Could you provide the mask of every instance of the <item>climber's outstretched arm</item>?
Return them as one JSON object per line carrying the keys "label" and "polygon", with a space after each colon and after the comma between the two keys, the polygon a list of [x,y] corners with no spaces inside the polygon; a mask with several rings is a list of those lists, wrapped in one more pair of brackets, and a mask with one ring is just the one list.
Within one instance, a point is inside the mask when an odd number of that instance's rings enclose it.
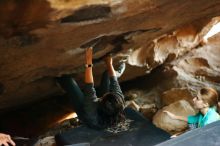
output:
{"label": "climber's outstretched arm", "polygon": [[92,55],[93,51],[91,47],[86,49],[85,60],[85,67],[86,65],[85,74],[85,83],[94,83],[93,78],[92,66],[93,66],[92,62],[92,58],[93,54]]}

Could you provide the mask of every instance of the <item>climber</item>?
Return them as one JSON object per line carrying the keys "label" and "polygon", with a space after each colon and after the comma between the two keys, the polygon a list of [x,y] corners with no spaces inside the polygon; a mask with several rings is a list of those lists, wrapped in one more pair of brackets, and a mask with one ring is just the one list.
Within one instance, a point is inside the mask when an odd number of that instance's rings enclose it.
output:
{"label": "climber", "polygon": [[188,124],[190,129],[198,128],[199,127],[203,127],[206,125],[216,121],[220,120],[220,116],[216,111],[216,109],[218,105],[218,94],[216,90],[212,88],[207,87],[200,89],[196,97],[193,98],[193,102],[195,109],[198,109],[199,111],[197,114],[192,116],[192,115],[187,117],[187,118],[182,116],[178,116],[168,111],[163,111],[168,114],[168,116],[172,118],[173,119],[175,119],[187,122]]}
{"label": "climber", "polygon": [[[125,65],[124,61],[119,67],[119,70],[115,71],[113,65],[112,57],[109,54],[104,60],[108,71],[104,71],[100,85],[97,90],[97,95],[96,90],[94,87],[93,74],[92,70],[93,66],[92,58],[92,52],[93,52],[92,48],[87,48],[85,55],[85,89],[83,93],[75,81],[71,76],[67,75],[58,78],[58,82],[61,86],[66,92],[69,97],[71,98],[73,106],[80,120],[91,128],[100,129],[106,128],[117,124],[125,119],[124,113],[123,111],[125,106],[124,97],[119,84],[117,78],[121,76],[125,69]],[[96,97],[99,96],[100,98]]]}

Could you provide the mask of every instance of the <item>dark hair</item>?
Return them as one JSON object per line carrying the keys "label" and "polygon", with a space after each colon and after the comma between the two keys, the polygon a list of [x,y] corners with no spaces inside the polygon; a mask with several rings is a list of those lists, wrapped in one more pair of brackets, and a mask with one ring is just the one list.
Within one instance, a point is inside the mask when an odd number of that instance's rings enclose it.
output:
{"label": "dark hair", "polygon": [[216,106],[217,108],[218,104],[218,94],[216,90],[214,89],[209,87],[205,87],[205,88],[200,89],[198,93],[199,96],[201,96],[202,100],[207,103],[208,103],[210,107]]}
{"label": "dark hair", "polygon": [[110,126],[115,125],[120,122],[125,120],[124,111],[125,104],[124,99],[121,95],[114,93],[110,92],[106,94],[100,99],[98,111],[102,119],[101,118],[103,126],[106,128]]}

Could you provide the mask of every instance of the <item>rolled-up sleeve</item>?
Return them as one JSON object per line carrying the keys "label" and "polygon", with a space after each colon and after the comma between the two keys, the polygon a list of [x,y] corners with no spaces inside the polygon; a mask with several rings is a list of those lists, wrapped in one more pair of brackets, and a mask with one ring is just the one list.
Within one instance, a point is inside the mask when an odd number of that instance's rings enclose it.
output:
{"label": "rolled-up sleeve", "polygon": [[85,112],[85,113],[84,117],[87,124],[90,125],[96,125],[98,124],[98,120],[97,109],[98,99],[96,95],[96,91],[94,87],[94,84],[92,83],[87,84],[89,83],[87,83],[84,89],[85,100],[84,101],[83,106],[84,104],[83,108]]}
{"label": "rolled-up sleeve", "polygon": [[111,78],[110,76],[110,87],[109,88],[110,92],[112,92],[116,93],[120,95],[124,98],[123,93],[119,84],[118,80],[116,76],[112,76]]}
{"label": "rolled-up sleeve", "polygon": [[84,91],[85,98],[84,101],[83,105],[84,105],[83,107],[87,117],[91,117],[90,118],[94,116],[94,118],[96,118],[97,106],[98,99],[96,95],[96,90],[95,92],[94,84],[90,83],[92,84],[86,84]]}
{"label": "rolled-up sleeve", "polygon": [[94,84],[92,83],[87,83],[85,86],[84,90],[85,100],[96,101],[97,99],[96,91],[94,87]]}

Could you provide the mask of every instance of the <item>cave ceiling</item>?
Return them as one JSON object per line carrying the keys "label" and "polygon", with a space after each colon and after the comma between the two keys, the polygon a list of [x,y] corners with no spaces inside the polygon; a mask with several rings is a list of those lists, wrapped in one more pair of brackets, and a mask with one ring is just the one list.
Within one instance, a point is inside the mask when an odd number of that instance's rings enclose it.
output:
{"label": "cave ceiling", "polygon": [[79,82],[83,80],[84,54],[85,48],[93,45],[94,53],[94,73],[97,78],[101,73],[103,66],[101,59],[107,53],[112,52],[116,62],[122,59],[126,59],[129,65],[122,80],[130,80],[150,72],[158,66],[165,64],[179,75],[177,79],[185,81],[183,83],[187,86],[193,85],[195,87],[199,84],[211,84],[217,87],[220,81],[219,74],[220,70],[219,66],[220,62],[218,55],[220,53],[219,34],[217,34],[208,40],[209,43],[204,43],[202,39],[212,25],[218,22],[220,14],[220,1],[216,0],[211,1],[203,0],[180,0],[176,1],[168,0],[30,0],[0,0],[0,52],[1,56],[0,61],[0,108],[5,109],[15,107],[49,97],[59,95],[63,93],[59,86],[56,83],[54,78],[66,74],[71,74],[76,77]]}

